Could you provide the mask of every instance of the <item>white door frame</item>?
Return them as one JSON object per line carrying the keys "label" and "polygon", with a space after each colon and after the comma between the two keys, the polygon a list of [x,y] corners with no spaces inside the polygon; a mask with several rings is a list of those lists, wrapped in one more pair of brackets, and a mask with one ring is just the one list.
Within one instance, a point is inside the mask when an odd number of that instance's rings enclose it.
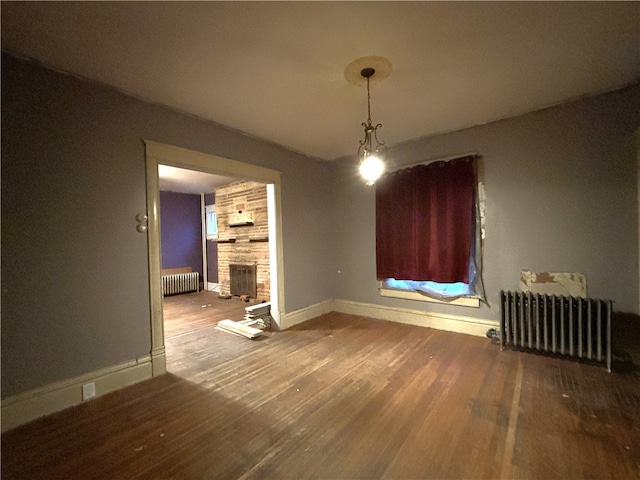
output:
{"label": "white door frame", "polygon": [[284,311],[285,303],[284,299],[281,198],[280,172],[270,169],[216,156],[144,139],[146,160],[146,180],[148,231],[148,256],[150,291],[151,337],[151,353],[153,376],[164,374],[166,370],[166,364],[162,302],[159,208],[159,189],[158,166],[160,164],[226,176],[231,176],[267,184],[270,207],[269,213],[271,308],[271,313],[277,328],[280,327],[280,312]]}

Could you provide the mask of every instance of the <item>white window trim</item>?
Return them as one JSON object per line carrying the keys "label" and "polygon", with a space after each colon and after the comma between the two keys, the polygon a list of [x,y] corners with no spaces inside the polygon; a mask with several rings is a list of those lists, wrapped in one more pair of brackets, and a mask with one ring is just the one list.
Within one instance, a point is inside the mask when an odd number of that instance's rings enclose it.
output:
{"label": "white window trim", "polygon": [[450,301],[440,300],[420,293],[415,291],[392,289],[379,287],[380,295],[384,297],[388,297],[419,301],[443,304],[448,305],[465,306],[467,307],[480,308],[480,300],[476,297],[459,297]]}
{"label": "white window trim", "polygon": [[217,241],[218,239],[218,235],[217,230],[216,228],[216,233],[210,234],[208,232],[208,225],[209,219],[211,214],[216,215],[215,207],[214,203],[210,205],[206,205],[205,209],[206,211],[205,219],[207,220],[205,221],[206,227],[206,239],[210,241]]}

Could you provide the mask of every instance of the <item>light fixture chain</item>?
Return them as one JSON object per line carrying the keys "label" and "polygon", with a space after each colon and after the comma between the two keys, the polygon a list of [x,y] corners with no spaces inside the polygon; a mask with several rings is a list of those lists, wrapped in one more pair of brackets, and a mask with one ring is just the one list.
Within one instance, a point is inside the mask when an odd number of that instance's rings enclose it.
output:
{"label": "light fixture chain", "polygon": [[367,84],[367,94],[368,114],[368,123],[370,126],[372,122],[371,120],[371,116],[370,97],[370,77],[366,76]]}

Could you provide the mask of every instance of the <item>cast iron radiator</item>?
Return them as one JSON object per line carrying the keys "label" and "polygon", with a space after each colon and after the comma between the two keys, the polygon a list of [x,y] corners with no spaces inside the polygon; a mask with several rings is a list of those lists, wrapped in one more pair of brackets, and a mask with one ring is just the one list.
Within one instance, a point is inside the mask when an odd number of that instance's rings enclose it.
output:
{"label": "cast iron radiator", "polygon": [[607,371],[611,372],[611,335],[612,301],[577,297],[538,294],[519,292],[501,291],[501,314],[500,343],[502,351],[507,346],[539,351],[606,363]]}
{"label": "cast iron radiator", "polygon": [[162,276],[162,280],[163,296],[181,293],[194,292],[199,290],[199,272],[190,272],[188,273],[181,273],[165,275]]}

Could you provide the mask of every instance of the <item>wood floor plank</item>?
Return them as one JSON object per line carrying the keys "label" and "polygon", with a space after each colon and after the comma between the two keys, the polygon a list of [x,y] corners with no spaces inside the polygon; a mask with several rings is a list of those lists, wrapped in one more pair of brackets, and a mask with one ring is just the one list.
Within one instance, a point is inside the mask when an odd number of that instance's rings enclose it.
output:
{"label": "wood floor plank", "polygon": [[354,479],[359,478],[516,479],[640,478],[640,375],[637,369],[608,373],[603,367],[521,352],[503,351],[486,339],[332,312],[282,332],[272,331],[253,341],[214,329],[219,319],[241,320],[247,303],[236,300],[221,300],[206,292],[166,298],[164,307],[168,374],[112,393],[2,434],[2,479]]}

